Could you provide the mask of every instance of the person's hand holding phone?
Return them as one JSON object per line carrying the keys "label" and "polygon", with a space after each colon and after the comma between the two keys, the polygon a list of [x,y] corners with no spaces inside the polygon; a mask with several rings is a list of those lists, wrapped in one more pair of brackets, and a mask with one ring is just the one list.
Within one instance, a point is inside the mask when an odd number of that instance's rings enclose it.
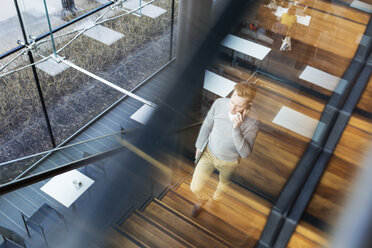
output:
{"label": "person's hand holding phone", "polygon": [[243,122],[244,118],[247,113],[248,109],[244,109],[242,112],[239,112],[234,116],[233,121],[233,128],[236,128],[240,127]]}

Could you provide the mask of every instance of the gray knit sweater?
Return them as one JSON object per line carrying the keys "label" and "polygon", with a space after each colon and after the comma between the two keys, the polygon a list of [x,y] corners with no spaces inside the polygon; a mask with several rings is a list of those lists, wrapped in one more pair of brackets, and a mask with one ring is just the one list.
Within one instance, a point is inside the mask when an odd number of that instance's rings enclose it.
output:
{"label": "gray knit sweater", "polygon": [[201,151],[208,139],[208,146],[213,155],[222,160],[227,161],[232,161],[236,160],[240,157],[248,157],[252,151],[254,142],[259,128],[259,122],[255,111],[252,107],[245,118],[241,126],[237,128],[232,127],[232,122],[229,117],[229,98],[220,98],[215,101],[207,115],[200,130],[196,143],[196,147]]}

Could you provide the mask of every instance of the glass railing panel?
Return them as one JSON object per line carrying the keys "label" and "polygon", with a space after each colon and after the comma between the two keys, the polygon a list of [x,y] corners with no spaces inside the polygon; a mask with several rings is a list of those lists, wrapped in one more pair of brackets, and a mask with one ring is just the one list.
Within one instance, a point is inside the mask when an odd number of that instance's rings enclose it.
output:
{"label": "glass railing panel", "polygon": [[[44,5],[44,0],[38,0],[33,2],[21,0],[22,1],[17,1],[20,11],[20,18],[22,21],[25,31],[28,43],[32,43],[33,40],[37,37],[50,31],[50,27],[53,28],[48,21],[50,19],[59,19],[58,14],[58,9],[57,5],[61,3],[58,1],[54,1],[53,6],[48,4]],[[52,42],[48,42],[43,44],[43,46],[39,46],[40,51],[48,50],[52,50],[53,46]],[[61,25],[64,22],[60,22]],[[23,43],[25,41],[22,39]]]}
{"label": "glass railing panel", "polygon": [[78,17],[100,6],[112,2],[104,0],[100,1],[76,0],[38,0],[31,3],[28,1],[18,1],[21,9],[25,25],[29,35],[31,34],[36,37],[48,32],[49,32],[49,22],[52,29],[54,29],[61,25]]}
{"label": "glass railing panel", "polygon": [[[4,162],[24,156],[50,149],[52,148],[51,141],[48,132],[44,114],[41,105],[33,74],[31,69],[28,68],[0,78],[0,107],[1,111],[0,126],[1,127],[0,134],[1,146],[0,161]],[[19,162],[18,164],[12,167],[7,166],[1,167],[1,182],[4,183],[12,179],[18,174],[22,172],[28,166]]]}
{"label": "glass railing panel", "polygon": [[31,175],[62,166],[76,161],[84,158],[90,156],[109,151],[121,147],[120,139],[121,137],[121,132],[116,132],[105,135],[92,137],[88,135],[81,135],[68,144],[60,148],[56,151],[47,156],[46,160],[41,162],[37,165],[33,165],[33,169],[25,175]]}
{"label": "glass railing panel", "polygon": [[347,126],[341,137],[321,179],[312,197],[300,224],[305,227],[298,227],[297,232],[309,230],[313,228],[317,230],[318,236],[326,240],[327,235],[336,227],[337,221],[344,212],[344,207],[347,200],[351,195],[353,187],[358,175],[363,167],[371,147],[372,135],[372,127],[370,118],[353,113]]}
{"label": "glass railing panel", "polygon": [[60,11],[61,19],[65,21],[65,22],[70,21],[83,15],[103,5],[113,2],[114,1],[106,0],[97,0],[92,1],[88,0],[63,0],[62,3],[62,8],[60,8]]}
{"label": "glass railing panel", "polygon": [[[47,67],[43,67],[38,73],[45,99],[53,132],[55,135],[56,143],[59,144],[78,130],[109,106],[115,101],[120,98],[121,94],[109,87],[89,77],[78,71],[63,64],[62,62],[58,64],[52,61],[47,61]],[[111,123],[113,127],[104,127],[100,128],[100,135],[120,131],[120,124]],[[110,95],[109,99],[105,98]]]}
{"label": "glass railing panel", "polygon": [[[162,67],[169,61],[170,43],[170,31],[171,1],[155,1],[147,6],[142,16],[135,15],[117,6],[113,8],[108,7],[54,34],[54,43],[59,56],[92,73],[126,90],[131,90],[140,83]],[[40,71],[39,76],[44,91],[48,109],[51,113],[51,124],[56,136],[57,143],[61,142],[123,96],[123,93],[113,89],[75,69],[61,63],[57,64],[51,59],[38,67]],[[47,49],[39,53],[38,60],[52,55],[53,50]],[[128,121],[129,128],[133,126],[133,121]],[[144,105],[136,101],[136,107]],[[64,121],[76,123],[70,126]],[[118,116],[125,122],[126,117]],[[149,101],[149,96],[141,96]]]}
{"label": "glass railing panel", "polygon": [[[94,55],[100,63],[96,66],[91,66],[92,72],[106,79],[127,90],[132,90],[133,88],[159,69],[169,61],[170,48],[171,14],[172,0],[160,1],[147,1],[131,0],[123,3],[122,7],[109,12],[110,21],[107,16],[103,17],[94,29],[104,29],[110,32],[114,31],[116,39],[111,45],[105,45],[100,41],[95,40],[93,35],[89,38],[92,48],[95,47],[100,53]],[[93,64],[89,61],[81,61],[85,64]],[[71,57],[76,57],[71,52]]]}
{"label": "glass railing panel", "polygon": [[47,149],[43,151],[41,149],[37,150],[31,154],[20,155],[16,158],[1,162],[0,167],[3,171],[2,176],[9,179],[3,180],[2,183],[38,173],[58,167],[80,160],[86,157],[110,151],[117,148],[121,147],[120,139],[124,132],[117,132],[99,136],[93,136],[86,134],[75,138],[74,140],[62,147],[58,147],[54,149],[50,150]]}
{"label": "glass railing panel", "polygon": [[[302,91],[297,88],[277,80],[275,78],[234,65],[220,63],[216,61],[207,73],[215,78],[215,80],[229,80],[234,83],[243,82],[248,82],[254,84],[256,89],[256,96],[253,102],[253,106],[258,116],[260,122],[259,131],[255,142],[252,154],[246,159],[241,160],[242,166],[239,166],[236,172],[236,179],[241,183],[264,195],[273,201],[277,198],[286,182],[297,165],[308,145],[312,140],[317,142],[318,138],[314,136],[316,127],[321,127],[326,124],[318,121],[325,106],[325,100],[320,99],[316,96]],[[212,88],[209,90],[204,90],[206,103],[210,104],[215,99],[221,97],[216,94],[211,92]]]}
{"label": "glass railing panel", "polygon": [[[38,231],[35,222],[44,227],[46,234],[46,239],[50,247],[54,247],[61,242],[62,235],[64,244],[70,247],[90,247],[100,242],[106,229],[110,227],[123,228],[122,223],[137,209],[161,193],[166,188],[164,184],[169,182],[170,170],[165,164],[145,153],[138,153],[138,150],[130,148],[105,158],[93,162],[87,165],[1,195],[0,200],[0,225],[18,233],[21,237],[25,237],[26,246],[42,247],[46,242]],[[121,134],[112,134],[111,136],[103,137],[81,143],[76,143],[56,151],[43,161],[39,163],[35,170],[25,176],[35,175],[45,171],[82,158],[86,152],[96,155],[97,151],[102,152],[114,147],[121,147]],[[23,214],[30,230],[31,238],[27,236],[21,213]],[[49,221],[42,221],[37,217],[39,212]],[[65,234],[68,230],[69,235],[67,240]],[[30,218],[33,222],[28,221]]]}

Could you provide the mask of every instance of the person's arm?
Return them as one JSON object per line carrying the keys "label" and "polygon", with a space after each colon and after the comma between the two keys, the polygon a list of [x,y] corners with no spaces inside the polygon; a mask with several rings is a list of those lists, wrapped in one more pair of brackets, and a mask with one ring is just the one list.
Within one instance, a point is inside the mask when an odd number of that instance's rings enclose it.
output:
{"label": "person's arm", "polygon": [[253,149],[253,147],[259,128],[259,123],[257,120],[255,123],[242,133],[240,127],[233,128],[232,132],[234,144],[237,150],[241,157],[246,158],[250,155]]}
{"label": "person's arm", "polygon": [[195,145],[197,149],[197,150],[202,151],[203,146],[207,140],[211,132],[213,127],[214,121],[215,108],[216,102],[214,102],[205,119],[199,132],[199,134]]}

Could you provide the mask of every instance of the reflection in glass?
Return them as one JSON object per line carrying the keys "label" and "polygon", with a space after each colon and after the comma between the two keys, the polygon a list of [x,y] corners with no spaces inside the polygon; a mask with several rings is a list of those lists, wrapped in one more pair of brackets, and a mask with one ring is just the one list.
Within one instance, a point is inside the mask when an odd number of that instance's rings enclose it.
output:
{"label": "reflection in glass", "polygon": [[[35,83],[31,69],[26,69],[0,78],[0,106],[1,116],[0,120],[1,124],[0,136],[1,144],[0,161],[3,162],[23,156],[50,149],[51,144],[46,125]],[[0,167],[3,171],[0,173],[5,181],[13,178],[22,172],[28,165],[9,167]]]}
{"label": "reflection in glass", "polygon": [[[141,17],[128,13],[122,9],[109,7],[69,27],[54,34],[54,38],[57,51],[61,57],[72,62],[78,66],[103,78],[127,90],[132,89],[165,64],[169,59],[170,45],[171,1],[156,1],[149,5],[151,12],[145,12]],[[95,116],[120,98],[122,94],[67,66],[63,63],[56,63],[51,60],[37,66],[40,71],[40,79],[51,116],[52,128],[56,135],[57,144],[59,143],[81,127]],[[41,57],[50,55],[50,49],[40,53]],[[151,16],[153,10],[158,16]]]}

